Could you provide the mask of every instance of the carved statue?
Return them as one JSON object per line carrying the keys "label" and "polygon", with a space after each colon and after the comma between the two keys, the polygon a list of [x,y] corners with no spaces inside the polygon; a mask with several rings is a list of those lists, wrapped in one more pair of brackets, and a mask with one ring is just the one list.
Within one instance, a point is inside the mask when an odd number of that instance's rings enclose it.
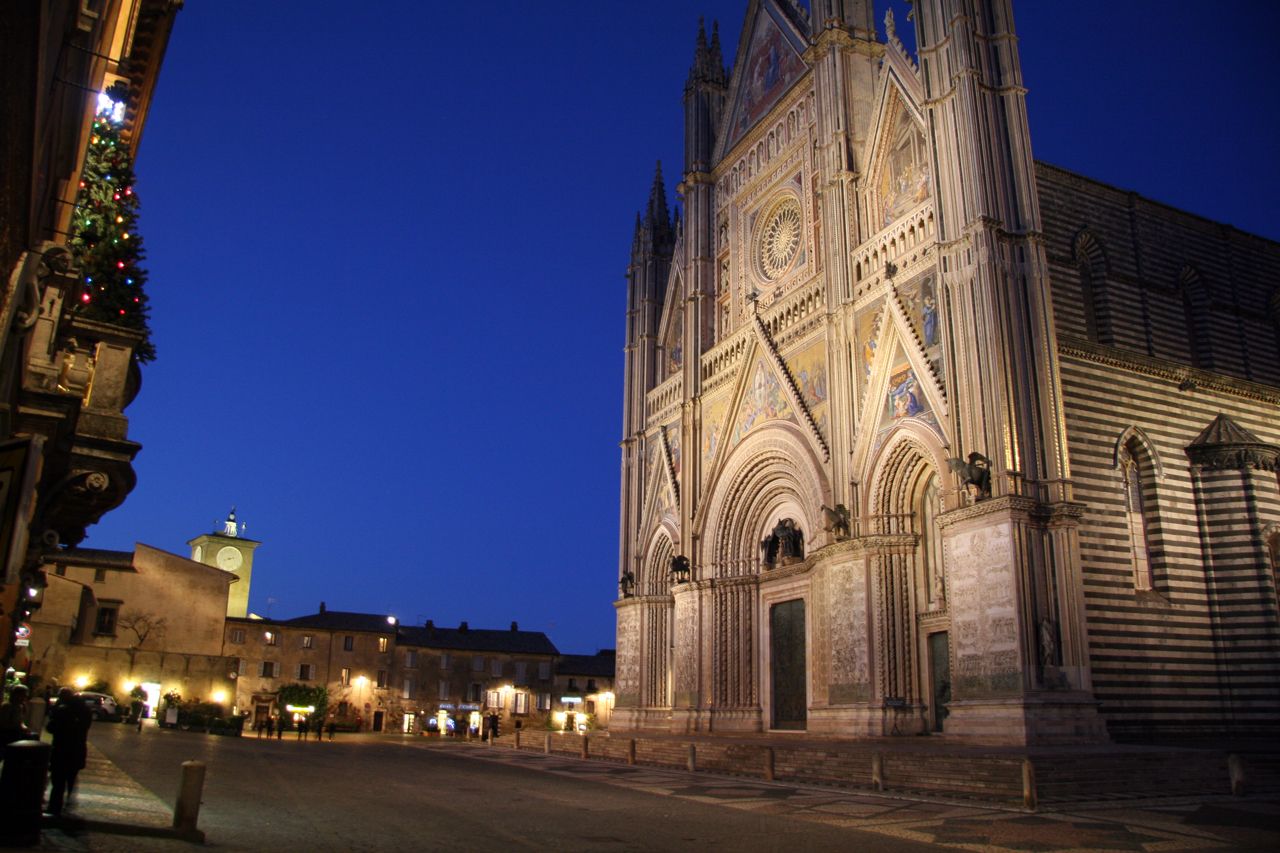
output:
{"label": "carved statue", "polygon": [[683,555],[675,555],[670,562],[670,573],[673,580],[677,583],[682,583],[688,581],[691,575],[691,567],[689,559]]}
{"label": "carved statue", "polygon": [[1055,665],[1057,656],[1055,623],[1047,616],[1042,618],[1039,624],[1040,665],[1047,668]]}
{"label": "carved statue", "polygon": [[851,534],[850,513],[847,507],[842,504],[837,504],[834,509],[824,505],[821,507],[824,521],[824,531],[832,533],[836,540],[848,539]]}
{"label": "carved statue", "polygon": [[770,569],[779,563],[779,557],[784,564],[804,559],[804,542],[803,533],[793,519],[785,518],[780,520],[769,535],[761,540],[762,564]]}
{"label": "carved statue", "polygon": [[776,563],[779,541],[777,535],[771,534],[761,540],[760,547],[762,554],[762,563],[765,568],[772,569]]}
{"label": "carved statue", "polygon": [[621,597],[626,598],[632,597],[634,593],[635,579],[633,574],[629,569],[621,575],[619,583]]}
{"label": "carved statue", "polygon": [[960,477],[963,484],[974,501],[983,500],[991,496],[991,483],[990,460],[982,454],[975,451],[968,454],[968,461],[953,457],[947,460],[952,471]]}

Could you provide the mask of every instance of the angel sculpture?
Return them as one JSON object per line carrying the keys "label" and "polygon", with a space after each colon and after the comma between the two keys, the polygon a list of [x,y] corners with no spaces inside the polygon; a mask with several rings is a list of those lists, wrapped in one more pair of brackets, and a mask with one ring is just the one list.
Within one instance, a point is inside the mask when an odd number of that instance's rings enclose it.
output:
{"label": "angel sculpture", "polygon": [[844,504],[837,504],[833,509],[824,505],[821,507],[824,523],[823,530],[832,533],[837,541],[849,538],[851,532],[850,527],[850,512]]}
{"label": "angel sculpture", "polygon": [[971,497],[975,502],[991,497],[991,483],[990,460],[982,454],[975,451],[968,454],[968,461],[953,457],[946,459],[952,471],[958,475]]}

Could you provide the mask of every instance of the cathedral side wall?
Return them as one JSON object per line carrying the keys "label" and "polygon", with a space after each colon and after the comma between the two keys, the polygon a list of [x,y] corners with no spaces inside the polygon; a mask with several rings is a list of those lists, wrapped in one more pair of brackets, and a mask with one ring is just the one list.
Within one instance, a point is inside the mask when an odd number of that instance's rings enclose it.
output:
{"label": "cathedral side wall", "polygon": [[[1247,661],[1234,652],[1229,625],[1246,619],[1261,642],[1250,655],[1260,657],[1273,685],[1280,674],[1280,650],[1275,643],[1276,603],[1273,575],[1248,547],[1230,565],[1207,566],[1203,541],[1220,531],[1203,529],[1204,513],[1198,513],[1195,477],[1185,449],[1220,412],[1271,445],[1280,445],[1280,391],[1259,399],[1222,389],[1180,389],[1176,369],[1160,374],[1147,364],[1127,364],[1110,349],[1064,343],[1061,367],[1075,495],[1087,507],[1080,525],[1080,548],[1094,688],[1112,733],[1120,736],[1217,730],[1263,697],[1233,692],[1223,683]],[[1128,428],[1137,427],[1152,455],[1143,474],[1152,589],[1135,580],[1133,541],[1127,517],[1123,474],[1117,466],[1117,446]],[[1230,570],[1253,578],[1249,594],[1215,595],[1210,583]],[[1212,496],[1213,507],[1237,499],[1234,492]],[[1244,522],[1243,513],[1228,513],[1231,523]],[[1262,526],[1280,519],[1261,519]]]}
{"label": "cathedral side wall", "polygon": [[[1258,382],[1280,385],[1280,303],[1273,304],[1280,289],[1280,245],[1045,164],[1037,164],[1037,181],[1053,288],[1054,309],[1059,333],[1100,340],[1124,350],[1178,362]],[[1081,265],[1087,254],[1078,244],[1084,234],[1097,246],[1089,271],[1095,293],[1092,299],[1101,330],[1091,327]]]}

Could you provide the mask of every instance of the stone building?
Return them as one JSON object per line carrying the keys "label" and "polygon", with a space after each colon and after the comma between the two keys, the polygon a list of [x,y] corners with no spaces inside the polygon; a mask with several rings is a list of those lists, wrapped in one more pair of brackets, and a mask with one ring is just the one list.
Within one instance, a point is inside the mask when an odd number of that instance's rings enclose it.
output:
{"label": "stone building", "polygon": [[509,630],[471,629],[465,621],[457,628],[436,627],[430,620],[423,627],[403,626],[390,616],[328,610],[322,602],[318,613],[291,619],[227,618],[224,652],[236,661],[236,707],[260,720],[280,713],[276,697],[282,685],[297,683],[328,687],[330,716],[365,730],[413,733],[480,724],[481,714],[497,713],[506,723],[543,727],[551,704],[552,666],[558,651],[543,632],[522,631],[514,621]]}
{"label": "stone building", "polygon": [[234,662],[223,656],[223,627],[229,590],[237,580],[234,575],[140,543],[133,552],[70,548],[46,556],[43,567],[47,581],[42,607],[31,617],[31,673],[49,684],[84,686],[101,683],[122,702],[136,686],[142,688],[152,709],[158,707],[161,696],[176,692],[186,699],[228,703],[234,692]]}
{"label": "stone building", "polygon": [[672,215],[659,173],[635,229],[628,277],[615,730],[730,731],[796,730],[845,737],[934,732],[972,741],[1032,743],[1275,731],[1280,723],[1280,622],[1276,593],[1280,500],[1276,471],[1280,424],[1280,245],[1032,160],[1010,0],[920,0],[913,14],[919,62],[905,51],[890,16],[880,42],[866,0],[751,0],[730,74],[717,37],[700,31],[686,87],[681,212]]}
{"label": "stone building", "polygon": [[136,482],[131,462],[141,446],[128,438],[128,419],[123,412],[139,391],[141,374],[133,353],[143,337],[138,332],[84,317],[66,298],[79,283],[66,245],[99,95],[114,85],[127,91],[120,117],[120,140],[133,154],[137,151],[180,0],[98,0],[81,3],[17,1],[0,4],[0,31],[5,37],[0,55],[0,251],[0,661],[24,670],[29,662],[30,625],[23,621],[40,603],[45,555],[82,542],[87,527],[124,501]]}
{"label": "stone building", "polygon": [[616,659],[615,649],[604,649],[593,655],[561,655],[557,661],[555,669],[555,688],[553,694],[553,723],[564,730],[580,726],[607,730],[611,721],[615,698],[613,687]]}

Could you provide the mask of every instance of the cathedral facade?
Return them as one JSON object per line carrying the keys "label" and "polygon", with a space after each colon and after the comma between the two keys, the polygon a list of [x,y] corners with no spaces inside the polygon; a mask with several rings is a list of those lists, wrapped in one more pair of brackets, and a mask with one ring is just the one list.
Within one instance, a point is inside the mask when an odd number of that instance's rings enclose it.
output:
{"label": "cathedral facade", "polygon": [[698,732],[802,731],[839,737],[936,733],[977,742],[1040,743],[1269,731],[1280,727],[1280,629],[1275,570],[1280,553],[1280,245],[1032,160],[1010,0],[920,0],[913,13],[919,61],[906,52],[889,17],[878,40],[869,0],[812,0],[809,12],[786,0],[750,0],[732,74],[725,69],[717,34],[700,33],[684,96],[686,126],[680,212],[671,213],[659,173],[635,230],[628,280],[615,730]]}

